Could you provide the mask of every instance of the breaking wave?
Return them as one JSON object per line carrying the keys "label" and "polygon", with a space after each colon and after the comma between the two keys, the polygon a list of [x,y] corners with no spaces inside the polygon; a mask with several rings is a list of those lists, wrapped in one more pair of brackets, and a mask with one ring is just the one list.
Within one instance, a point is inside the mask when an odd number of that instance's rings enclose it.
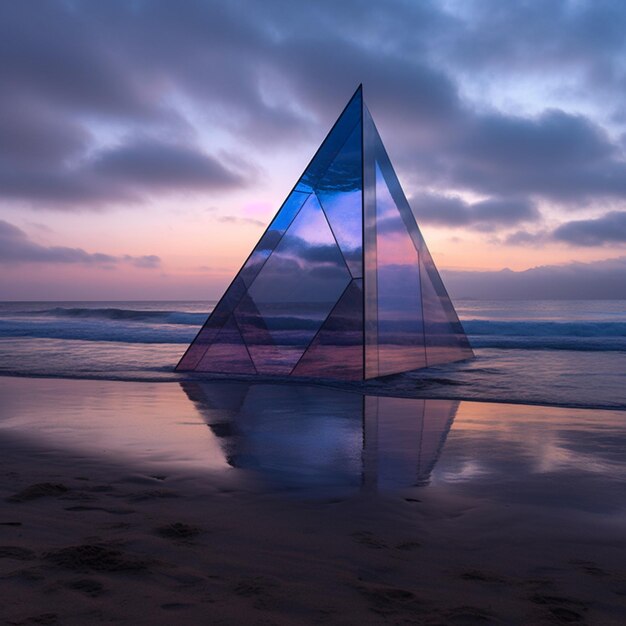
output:
{"label": "breaking wave", "polygon": [[203,323],[207,317],[207,313],[187,312],[172,310],[140,310],[116,308],[74,308],[54,307],[54,308],[35,311],[21,311],[16,313],[29,316],[40,317],[87,319],[118,320],[140,322],[191,325],[198,325]]}
{"label": "breaking wave", "polygon": [[[206,319],[208,312],[161,309],[154,310],[108,307],[99,308],[58,306],[37,310],[5,311],[0,316],[0,338],[21,337],[148,344],[152,343],[183,344],[190,342]],[[626,351],[626,321],[523,321],[471,319],[462,322],[474,348],[533,350],[613,351]],[[303,327],[304,319],[298,318],[296,326]]]}

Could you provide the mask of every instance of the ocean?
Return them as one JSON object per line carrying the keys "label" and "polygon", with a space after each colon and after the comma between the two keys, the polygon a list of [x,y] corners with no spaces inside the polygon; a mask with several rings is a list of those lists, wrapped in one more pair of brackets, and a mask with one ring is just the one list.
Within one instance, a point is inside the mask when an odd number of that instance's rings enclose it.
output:
{"label": "ocean", "polygon": [[[431,368],[360,383],[338,383],[334,386],[385,395],[559,405],[577,407],[626,409],[626,300],[544,301],[493,301],[459,300],[454,303],[477,356],[475,360]],[[215,304],[210,301],[126,302],[0,302],[0,375],[162,382],[178,382],[198,379],[198,374],[173,372],[177,362]]]}

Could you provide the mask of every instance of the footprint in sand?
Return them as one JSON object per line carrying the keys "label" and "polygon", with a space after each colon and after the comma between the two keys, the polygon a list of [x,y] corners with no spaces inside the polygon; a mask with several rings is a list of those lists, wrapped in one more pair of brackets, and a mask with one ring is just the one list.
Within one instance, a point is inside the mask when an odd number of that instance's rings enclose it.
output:
{"label": "footprint in sand", "polygon": [[77,506],[66,507],[64,510],[71,512],[81,512],[98,511],[102,511],[110,514],[119,515],[126,515],[135,513],[135,510],[131,509],[119,508],[114,508],[94,506],[82,505],[75,505]]}
{"label": "footprint in sand", "polygon": [[35,553],[31,550],[24,548],[16,546],[0,546],[0,559],[5,558],[17,560],[32,560],[36,558]]}
{"label": "footprint in sand", "polygon": [[548,611],[553,618],[561,622],[570,623],[582,622],[584,619],[583,613],[587,611],[587,603],[562,596],[552,595],[536,594],[531,597],[531,601],[536,604],[545,606]]}
{"label": "footprint in sand", "polygon": [[569,563],[576,566],[585,573],[594,576],[607,576],[610,574],[597,566],[596,562],[584,560],[579,560],[577,559],[569,561]]}
{"label": "footprint in sand", "polygon": [[31,485],[28,487],[5,499],[7,500],[5,501],[15,503],[24,502],[50,496],[59,496],[66,493],[70,490],[63,484],[45,482]]}
{"label": "footprint in sand", "polygon": [[421,547],[421,543],[414,541],[407,541],[399,543],[394,547],[398,550],[407,551],[412,551],[417,549]]}
{"label": "footprint in sand", "polygon": [[104,588],[103,584],[96,580],[90,579],[82,578],[69,581],[64,584],[65,587],[69,589],[81,592],[91,597],[96,597],[100,595],[104,592]]}
{"label": "footprint in sand", "polygon": [[388,545],[383,541],[375,537],[372,532],[366,531],[359,531],[351,533],[351,536],[355,542],[365,546],[372,549],[383,549],[388,548]]}
{"label": "footprint in sand", "polygon": [[459,577],[464,580],[471,581],[490,583],[507,583],[506,579],[496,574],[482,571],[478,570],[470,570],[463,572]]}
{"label": "footprint in sand", "polygon": [[405,589],[383,586],[367,585],[369,586],[359,586],[357,589],[360,593],[368,602],[370,606],[370,611],[383,616],[390,616],[399,613],[414,613],[423,611],[422,603],[418,600],[413,592]]}
{"label": "footprint in sand", "polygon": [[133,556],[125,554],[121,551],[102,544],[86,544],[75,546],[71,546],[45,554],[45,559],[56,566],[76,571],[135,572],[147,569],[148,562]]}
{"label": "footprint in sand", "polygon": [[156,533],[163,537],[179,540],[186,540],[194,538],[203,532],[199,527],[194,526],[180,522],[177,522],[156,528]]}

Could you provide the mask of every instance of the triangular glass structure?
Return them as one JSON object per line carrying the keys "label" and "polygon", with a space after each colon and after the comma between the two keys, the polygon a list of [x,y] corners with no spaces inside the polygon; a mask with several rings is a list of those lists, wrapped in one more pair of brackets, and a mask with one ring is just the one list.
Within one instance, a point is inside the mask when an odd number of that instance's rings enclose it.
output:
{"label": "triangular glass structure", "polygon": [[473,352],[413,215],[367,107],[359,87],[270,225],[176,367],[180,371],[251,374],[359,380],[472,358]]}

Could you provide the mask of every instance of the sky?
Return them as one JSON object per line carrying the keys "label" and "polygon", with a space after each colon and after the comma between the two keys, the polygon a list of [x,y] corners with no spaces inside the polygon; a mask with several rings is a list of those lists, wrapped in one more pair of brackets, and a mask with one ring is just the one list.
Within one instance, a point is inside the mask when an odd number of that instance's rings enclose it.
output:
{"label": "sky", "polygon": [[98,1],[0,2],[0,300],[41,300],[214,299],[222,294],[359,84],[433,256],[455,297],[626,298],[626,2],[598,0],[495,1],[491,0],[323,1]]}

